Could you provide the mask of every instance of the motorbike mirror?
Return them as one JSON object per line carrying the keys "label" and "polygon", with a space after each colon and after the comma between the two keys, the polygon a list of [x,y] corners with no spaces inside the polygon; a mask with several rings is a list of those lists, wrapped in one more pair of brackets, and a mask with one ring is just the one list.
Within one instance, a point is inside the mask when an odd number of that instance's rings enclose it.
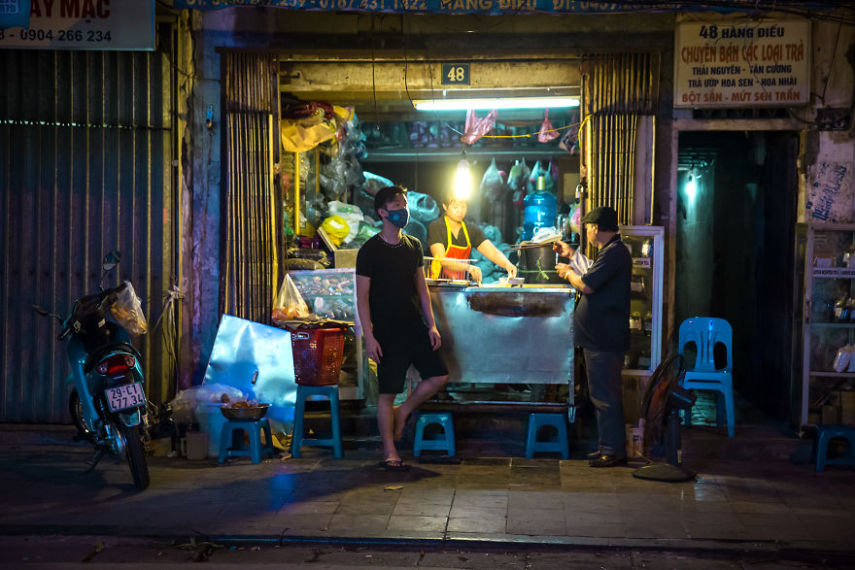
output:
{"label": "motorbike mirror", "polygon": [[117,250],[113,250],[106,255],[103,262],[102,267],[105,272],[114,269],[118,264],[120,262],[121,256],[120,252]]}

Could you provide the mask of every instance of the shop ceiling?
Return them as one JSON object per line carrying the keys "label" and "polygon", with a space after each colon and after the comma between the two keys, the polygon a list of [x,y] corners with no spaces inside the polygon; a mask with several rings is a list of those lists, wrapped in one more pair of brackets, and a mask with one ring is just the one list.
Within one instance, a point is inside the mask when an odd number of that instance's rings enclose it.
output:
{"label": "shop ceiling", "polygon": [[[450,54],[438,58],[407,54],[384,54],[381,58],[368,52],[335,56],[320,54],[285,56],[280,59],[280,91],[303,100],[324,100],[354,107],[363,120],[424,120],[427,115],[414,110],[411,100],[480,97],[520,97],[558,95],[579,96],[581,89],[579,58],[538,54],[496,57]],[[449,63],[469,63],[469,85],[444,84],[442,66]],[[542,117],[542,110],[516,112],[516,118]],[[444,118],[441,114],[431,113],[432,118]]]}

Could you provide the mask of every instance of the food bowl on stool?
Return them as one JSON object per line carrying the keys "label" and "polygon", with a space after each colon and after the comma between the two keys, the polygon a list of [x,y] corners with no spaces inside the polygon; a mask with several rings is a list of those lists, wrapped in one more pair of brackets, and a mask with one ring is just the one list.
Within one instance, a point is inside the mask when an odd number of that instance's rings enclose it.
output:
{"label": "food bowl on stool", "polygon": [[256,404],[249,404],[241,406],[229,405],[225,405],[219,409],[227,419],[233,421],[256,421],[262,419],[266,414],[270,405],[266,403],[260,403]]}

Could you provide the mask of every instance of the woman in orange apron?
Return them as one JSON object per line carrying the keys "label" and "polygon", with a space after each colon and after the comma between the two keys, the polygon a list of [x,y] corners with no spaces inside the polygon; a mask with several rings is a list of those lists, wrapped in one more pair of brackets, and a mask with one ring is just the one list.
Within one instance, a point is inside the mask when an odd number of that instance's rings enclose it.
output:
{"label": "woman in orange apron", "polygon": [[491,243],[477,226],[467,226],[463,220],[467,212],[467,204],[465,200],[447,197],[443,202],[444,215],[430,224],[428,232],[428,242],[431,254],[434,260],[431,266],[431,278],[443,278],[455,280],[469,279],[480,283],[482,278],[481,270],[469,261],[473,246],[488,259],[508,272],[508,276],[512,278],[517,275],[517,268],[508,260],[506,256]]}

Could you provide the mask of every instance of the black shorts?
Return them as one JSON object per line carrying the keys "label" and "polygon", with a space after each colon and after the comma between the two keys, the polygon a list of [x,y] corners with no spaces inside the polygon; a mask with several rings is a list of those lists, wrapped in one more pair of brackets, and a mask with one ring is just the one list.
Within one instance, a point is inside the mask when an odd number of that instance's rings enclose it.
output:
{"label": "black shorts", "polygon": [[379,394],[397,394],[403,391],[407,370],[413,364],[423,379],[428,378],[447,375],[448,371],[437,351],[432,349],[427,329],[422,327],[413,329],[388,331],[379,331],[375,329],[374,333],[383,354],[378,365],[378,376]]}

